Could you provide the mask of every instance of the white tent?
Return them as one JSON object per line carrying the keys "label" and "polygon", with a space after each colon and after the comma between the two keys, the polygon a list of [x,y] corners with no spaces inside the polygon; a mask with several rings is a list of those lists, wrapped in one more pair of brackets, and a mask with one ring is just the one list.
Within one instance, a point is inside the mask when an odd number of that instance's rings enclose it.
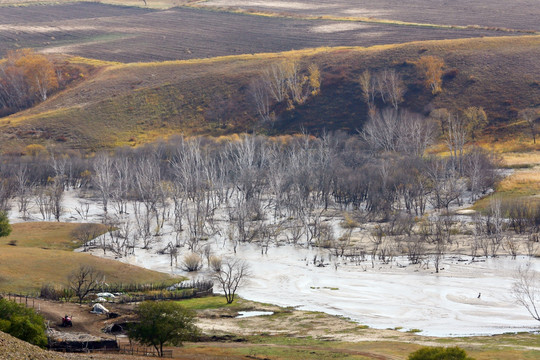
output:
{"label": "white tent", "polygon": [[102,305],[98,303],[94,304],[93,308],[91,312],[91,313],[98,314],[105,314],[109,313],[109,310],[107,309]]}

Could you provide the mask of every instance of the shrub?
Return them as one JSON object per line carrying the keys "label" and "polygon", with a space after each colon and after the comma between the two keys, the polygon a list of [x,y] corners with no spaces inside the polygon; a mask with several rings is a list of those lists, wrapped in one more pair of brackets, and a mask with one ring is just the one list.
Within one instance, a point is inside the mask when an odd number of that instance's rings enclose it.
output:
{"label": "shrub", "polygon": [[4,299],[0,299],[0,330],[22,340],[44,348],[47,344],[47,337],[45,333],[45,326],[43,317],[35,312],[33,309],[27,308],[23,305]]}
{"label": "shrub", "polygon": [[415,62],[416,67],[418,71],[424,79],[424,83],[427,88],[431,90],[432,94],[436,94],[442,91],[442,78],[443,74],[444,60],[438,57],[434,56],[422,56],[419,60]]}
{"label": "shrub", "polygon": [[210,267],[213,271],[218,272],[221,270],[222,262],[222,261],[221,257],[213,256],[211,256],[209,261]]}
{"label": "shrub", "polygon": [[0,211],[0,237],[2,237],[9,236],[12,230],[12,228],[9,222],[9,219],[6,213],[7,212],[4,212]]}
{"label": "shrub", "polygon": [[344,220],[340,223],[341,227],[345,229],[353,229],[359,227],[360,224],[348,214],[345,214],[344,216]]}
{"label": "shrub", "polygon": [[194,253],[190,253],[185,256],[183,262],[183,266],[184,270],[189,272],[196,271],[200,270],[202,267],[202,260],[200,256],[198,254]]}
{"label": "shrub", "polygon": [[408,360],[475,360],[467,356],[466,352],[462,349],[458,347],[445,348],[443,347],[425,347],[420,349],[409,355]]}
{"label": "shrub", "polygon": [[56,287],[52,284],[43,284],[40,290],[40,297],[45,299],[52,300],[59,300],[62,296],[62,289],[60,289]]}
{"label": "shrub", "polygon": [[148,346],[153,346],[158,352],[158,356],[163,356],[163,346],[168,343],[177,346],[181,346],[183,341],[195,339],[199,331],[195,325],[195,313],[185,308],[177,302],[168,302],[144,302],[139,305],[136,310],[139,321],[130,325],[128,330],[130,338]]}

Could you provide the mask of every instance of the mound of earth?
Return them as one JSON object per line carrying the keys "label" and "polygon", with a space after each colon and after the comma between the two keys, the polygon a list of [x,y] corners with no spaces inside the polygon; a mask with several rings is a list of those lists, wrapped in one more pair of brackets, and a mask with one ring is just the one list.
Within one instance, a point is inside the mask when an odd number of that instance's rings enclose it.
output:
{"label": "mound of earth", "polygon": [[66,359],[70,360],[81,359],[123,360],[131,360],[148,359],[147,357],[133,356],[122,354],[101,354],[91,353],[87,354],[75,353],[71,354],[45,350],[31,344],[18,339],[10,335],[0,331],[0,360],[19,360],[23,359],[28,360],[59,360]]}
{"label": "mound of earth", "polygon": [[63,354],[44,350],[36,346],[20,340],[0,331],[0,358],[7,360],[29,359],[33,360],[58,359],[76,359],[77,355]]}

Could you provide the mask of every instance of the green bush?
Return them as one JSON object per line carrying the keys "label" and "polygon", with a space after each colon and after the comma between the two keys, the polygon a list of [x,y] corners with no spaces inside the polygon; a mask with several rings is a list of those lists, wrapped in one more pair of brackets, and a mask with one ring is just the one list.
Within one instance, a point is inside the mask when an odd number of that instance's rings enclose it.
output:
{"label": "green bush", "polygon": [[409,355],[408,360],[475,360],[467,356],[466,352],[462,349],[458,347],[444,348],[446,347],[424,347]]}
{"label": "green bush", "polygon": [[177,302],[167,301],[163,302],[159,301],[157,302],[147,301],[138,305],[136,312],[138,316],[138,321],[129,325],[128,332],[130,339],[137,341],[143,345],[152,346],[157,350],[159,356],[163,356],[163,347],[166,343],[181,347],[183,341],[194,339],[198,335],[198,330],[195,324],[195,312],[185,308]]}
{"label": "green bush", "polygon": [[35,312],[33,309],[27,308],[23,305],[4,299],[0,299],[0,330],[22,340],[44,348],[47,344],[47,337],[45,331],[45,326],[43,317]]}
{"label": "green bush", "polygon": [[0,237],[4,237],[10,235],[12,228],[9,222],[9,219],[6,212],[4,212],[0,211]]}

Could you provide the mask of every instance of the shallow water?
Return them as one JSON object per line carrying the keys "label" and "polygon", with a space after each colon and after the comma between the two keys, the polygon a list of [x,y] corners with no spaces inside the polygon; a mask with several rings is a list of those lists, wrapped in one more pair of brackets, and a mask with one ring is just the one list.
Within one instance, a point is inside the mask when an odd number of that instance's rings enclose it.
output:
{"label": "shallow water", "polygon": [[[219,237],[208,241],[212,246],[214,256],[235,256],[245,259],[251,266],[251,275],[248,282],[238,290],[239,295],[247,299],[284,306],[296,306],[300,309],[318,311],[346,317],[363,324],[380,329],[402,327],[404,331],[411,329],[420,329],[422,335],[443,336],[487,335],[521,331],[538,330],[540,326],[521,305],[516,304],[511,292],[517,267],[526,263],[529,258],[521,257],[512,261],[508,256],[472,263],[468,257],[447,257],[441,266],[444,270],[435,275],[433,267],[422,269],[417,266],[399,267],[379,264],[372,268],[369,260],[358,266],[344,263],[344,259],[328,260],[328,251],[289,246],[270,247],[267,255],[262,255],[259,247],[252,244],[240,244],[236,256],[227,241]],[[119,260],[163,272],[186,275],[193,278],[209,276],[208,270],[187,274],[177,267],[171,267],[169,255],[157,254],[158,249],[164,248],[169,241],[174,241],[170,228],[165,228],[164,236],[160,237],[150,250],[135,249],[135,255]],[[83,221],[73,209],[80,205],[74,191],[66,192],[64,202],[65,214],[61,221]],[[98,203],[93,202],[86,221],[99,222],[101,213]],[[328,266],[316,267],[312,260],[315,255],[324,257]],[[532,259],[533,267],[540,277],[540,259]],[[12,222],[22,221],[16,211],[11,211]],[[189,251],[185,248],[181,248],[178,261]],[[40,220],[37,210],[33,208],[34,220]],[[407,265],[406,259],[396,259],[400,264]],[[95,255],[102,256],[102,251],[94,251]],[[222,225],[226,226],[226,221],[221,221]]]}
{"label": "shallow water", "polygon": [[250,317],[263,316],[272,315],[275,313],[271,311],[238,311],[239,315],[235,317],[238,318],[246,318]]}

